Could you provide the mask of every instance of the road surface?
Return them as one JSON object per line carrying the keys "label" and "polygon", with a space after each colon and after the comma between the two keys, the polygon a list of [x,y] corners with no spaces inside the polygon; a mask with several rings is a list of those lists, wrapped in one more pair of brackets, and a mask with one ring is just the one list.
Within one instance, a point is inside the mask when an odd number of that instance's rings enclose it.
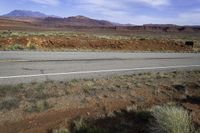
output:
{"label": "road surface", "polygon": [[65,80],[77,78],[91,78],[101,76],[107,76],[113,74],[128,74],[137,72],[148,71],[157,71],[178,70],[185,69],[189,70],[194,69],[200,69],[200,54],[188,53],[130,53],[92,52],[24,52],[14,51],[16,52],[8,51],[0,51],[0,84],[14,84],[31,82],[35,82],[49,80]]}

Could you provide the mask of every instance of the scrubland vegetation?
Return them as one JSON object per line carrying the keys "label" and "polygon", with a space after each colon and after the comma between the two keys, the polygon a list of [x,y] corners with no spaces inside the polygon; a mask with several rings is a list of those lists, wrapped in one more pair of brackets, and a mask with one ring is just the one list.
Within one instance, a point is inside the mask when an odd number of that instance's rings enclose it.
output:
{"label": "scrubland vegetation", "polygon": [[[200,42],[198,33],[159,33],[155,32],[153,33],[149,32],[125,33],[124,32],[120,33],[111,32],[105,33],[103,31],[95,32],[95,34],[89,32],[89,31],[85,32],[81,31],[72,31],[43,31],[37,32],[31,31],[27,32],[23,31],[0,31],[0,50],[32,50],[55,51],[124,51],[135,52],[139,51],[162,52],[198,52],[200,48]],[[184,44],[189,41],[194,44],[190,46]]]}
{"label": "scrubland vegetation", "polygon": [[[67,81],[48,81],[41,83],[34,82],[30,84],[6,85],[0,85],[0,130],[5,132],[12,132],[17,130],[13,127],[18,124],[17,132],[37,132],[68,133],[72,132],[79,133],[125,133],[129,132],[144,133],[156,132],[161,133],[198,133],[200,124],[199,106],[200,88],[200,80],[199,82],[200,73],[197,69],[193,71],[152,72],[140,73],[136,74],[117,76],[110,76],[106,78],[86,79],[82,79]],[[4,125],[5,122],[9,124]]]}

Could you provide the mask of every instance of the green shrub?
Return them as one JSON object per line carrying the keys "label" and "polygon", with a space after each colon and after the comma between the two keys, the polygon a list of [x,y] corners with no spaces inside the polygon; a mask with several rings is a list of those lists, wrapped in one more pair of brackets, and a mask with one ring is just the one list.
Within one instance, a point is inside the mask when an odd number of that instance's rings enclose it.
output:
{"label": "green shrub", "polygon": [[188,112],[189,111],[187,111],[180,107],[172,106],[165,106],[161,107],[156,107],[153,111],[153,116],[155,119],[155,123],[154,121],[152,131],[155,133],[190,133],[194,132],[193,130],[192,121],[190,116]]}
{"label": "green shrub", "polygon": [[19,84],[17,85],[0,85],[0,97],[7,96],[11,96],[9,97],[13,96],[13,94],[17,93],[20,89],[24,89],[24,85],[23,84]]}
{"label": "green shrub", "polygon": [[12,35],[12,32],[8,30],[9,31],[4,31],[0,33],[0,37],[5,38],[3,37],[8,37]]}
{"label": "green shrub", "polygon": [[3,109],[9,110],[15,108],[17,108],[19,105],[19,100],[17,98],[13,97],[6,97],[0,101],[0,110],[5,110]]}
{"label": "green shrub", "polygon": [[14,44],[16,45],[12,45],[8,47],[8,50],[14,50],[12,51],[20,50],[24,50],[23,46],[19,44]]}
{"label": "green shrub", "polygon": [[47,101],[39,101],[30,106],[25,109],[25,111],[30,112],[42,112],[47,110],[52,107],[52,105],[51,107]]}

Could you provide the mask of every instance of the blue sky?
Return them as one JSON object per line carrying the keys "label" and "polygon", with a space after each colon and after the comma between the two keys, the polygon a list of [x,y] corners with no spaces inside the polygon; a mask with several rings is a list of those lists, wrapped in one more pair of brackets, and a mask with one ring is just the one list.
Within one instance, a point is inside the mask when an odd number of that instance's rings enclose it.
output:
{"label": "blue sky", "polygon": [[164,24],[168,23],[168,24],[191,25],[200,25],[200,0],[0,0],[0,15],[4,14],[16,9],[27,10],[39,11],[51,15],[55,15],[65,17],[78,15],[82,15],[93,18],[98,19],[102,19],[120,23],[140,24],[148,24],[153,23],[160,24]]}

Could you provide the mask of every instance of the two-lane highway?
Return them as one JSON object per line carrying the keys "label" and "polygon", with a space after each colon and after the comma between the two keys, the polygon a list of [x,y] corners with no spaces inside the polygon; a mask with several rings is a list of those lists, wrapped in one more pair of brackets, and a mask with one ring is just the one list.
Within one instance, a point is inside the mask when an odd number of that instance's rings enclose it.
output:
{"label": "two-lane highway", "polygon": [[10,84],[32,82],[38,81],[53,80],[63,80],[77,78],[87,78],[99,76],[104,76],[112,74],[123,74],[132,73],[140,71],[153,71],[181,69],[200,69],[200,54],[186,53],[131,53],[93,52],[21,52],[17,51],[13,52],[5,51],[0,51],[0,84]]}

